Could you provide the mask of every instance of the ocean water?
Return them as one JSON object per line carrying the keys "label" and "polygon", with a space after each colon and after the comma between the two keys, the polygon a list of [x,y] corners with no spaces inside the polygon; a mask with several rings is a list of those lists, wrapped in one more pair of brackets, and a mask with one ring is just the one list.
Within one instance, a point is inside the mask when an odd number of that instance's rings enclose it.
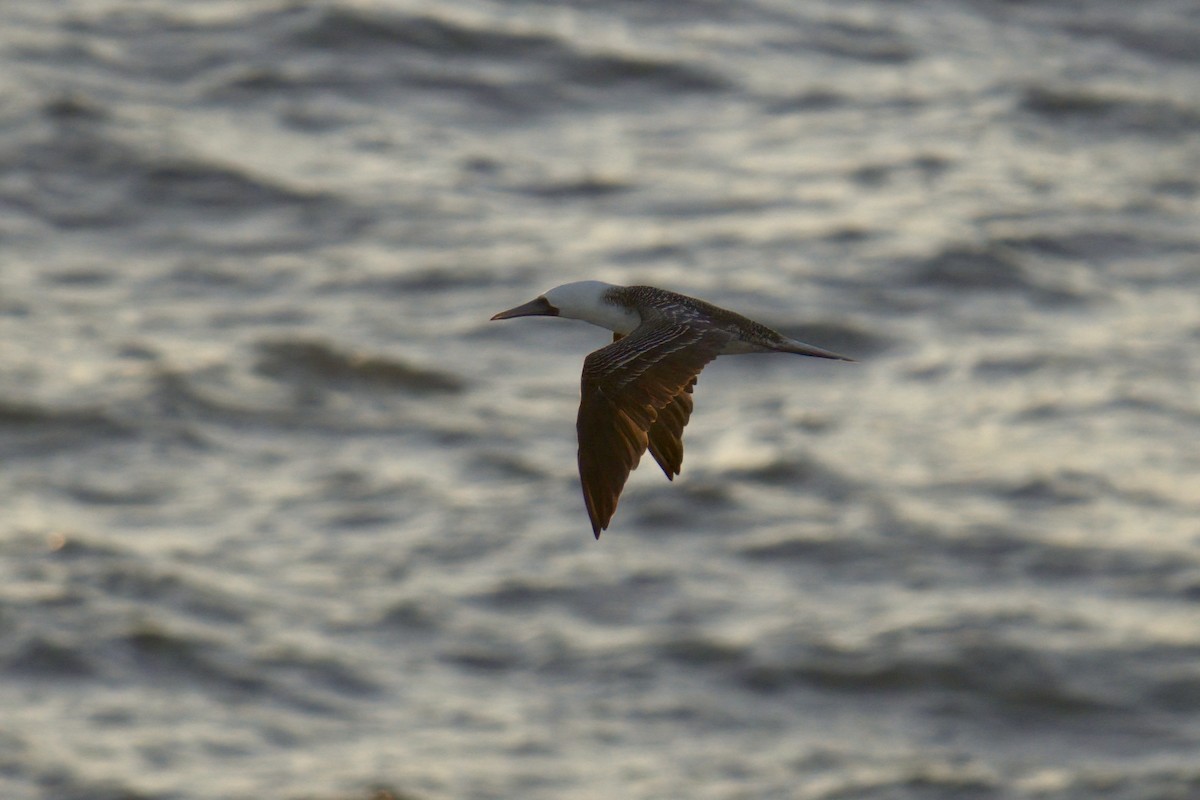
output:
{"label": "ocean water", "polygon": [[[0,4],[0,795],[7,800],[454,799],[1181,800],[1200,796],[1200,7],[1190,0],[906,0],[691,0],[574,2],[358,0],[63,0]],[[718,360],[700,376],[682,476],[669,484],[649,460],[632,476],[610,530],[593,541],[575,475],[574,419],[582,358],[609,336],[580,322],[487,319],[561,282],[586,278],[661,285],[727,306],[860,364],[758,355]]]}

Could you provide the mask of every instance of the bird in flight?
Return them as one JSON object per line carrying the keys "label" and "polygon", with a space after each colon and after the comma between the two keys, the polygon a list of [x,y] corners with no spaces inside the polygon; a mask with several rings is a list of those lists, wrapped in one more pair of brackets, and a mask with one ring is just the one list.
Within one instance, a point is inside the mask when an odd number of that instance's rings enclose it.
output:
{"label": "bird in flight", "polygon": [[718,355],[778,352],[845,361],[855,360],[790,338],[741,315],[691,297],[651,286],[618,286],[596,281],[581,281],[558,286],[531,301],[493,315],[492,321],[528,316],[557,316],[585,321],[612,331],[614,342],[589,354],[584,361],[577,425],[579,470],[585,503],[596,539],[608,527],[627,479],[647,449],[670,481],[680,473],[683,454],[682,434],[693,410],[692,391],[701,370]]}

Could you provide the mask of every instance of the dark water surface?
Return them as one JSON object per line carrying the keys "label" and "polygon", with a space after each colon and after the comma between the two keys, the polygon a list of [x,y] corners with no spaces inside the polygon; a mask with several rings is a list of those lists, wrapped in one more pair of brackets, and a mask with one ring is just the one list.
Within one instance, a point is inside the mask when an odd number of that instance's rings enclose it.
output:
{"label": "dark water surface", "polygon": [[[529,798],[1173,800],[1200,796],[1200,5],[1188,0],[1108,2],[672,0],[650,3],[65,0],[0,5],[0,792],[5,799],[356,798],[383,784],[419,800]],[[649,282],[704,297],[863,362],[855,365],[755,356],[718,361],[701,376],[683,476],[669,485],[651,464],[634,474],[611,530],[592,542],[575,475],[574,418],[582,356],[608,340],[603,330],[553,319],[489,324],[488,317],[562,281]]]}

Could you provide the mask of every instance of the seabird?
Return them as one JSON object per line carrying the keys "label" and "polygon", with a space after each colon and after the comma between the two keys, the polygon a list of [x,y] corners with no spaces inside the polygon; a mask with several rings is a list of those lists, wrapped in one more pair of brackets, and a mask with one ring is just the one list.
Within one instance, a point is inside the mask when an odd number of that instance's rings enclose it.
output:
{"label": "seabird", "polygon": [[586,356],[582,373],[581,400],[577,418],[578,464],[585,503],[596,539],[609,525],[625,482],[647,448],[669,480],[680,473],[683,451],[681,436],[693,410],[692,391],[701,370],[718,355],[779,352],[846,361],[855,360],[787,337],[744,316],[688,296],[650,286],[618,286],[596,281],[581,281],[558,286],[531,301],[494,315],[492,321],[528,316],[556,316],[585,321],[613,331],[613,342]]}

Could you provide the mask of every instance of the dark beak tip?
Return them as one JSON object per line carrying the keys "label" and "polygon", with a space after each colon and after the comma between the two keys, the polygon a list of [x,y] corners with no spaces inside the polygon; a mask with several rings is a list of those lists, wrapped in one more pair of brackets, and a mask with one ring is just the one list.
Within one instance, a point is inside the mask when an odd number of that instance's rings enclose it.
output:
{"label": "dark beak tip", "polygon": [[528,316],[556,316],[559,312],[543,297],[538,297],[528,303],[497,313],[491,317],[492,321]]}

